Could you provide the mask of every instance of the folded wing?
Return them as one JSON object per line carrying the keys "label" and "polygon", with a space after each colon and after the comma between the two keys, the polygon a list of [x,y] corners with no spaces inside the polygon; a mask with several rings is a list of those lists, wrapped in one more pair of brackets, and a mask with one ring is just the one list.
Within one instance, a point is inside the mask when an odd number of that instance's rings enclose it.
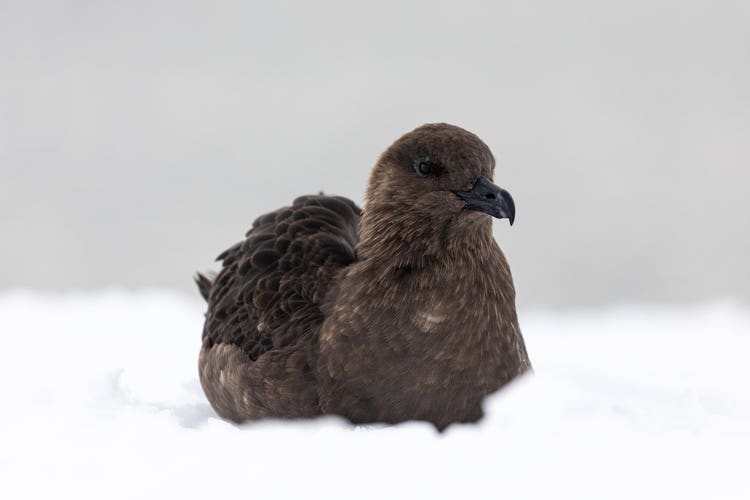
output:
{"label": "folded wing", "polygon": [[356,260],[355,249],[358,240],[360,209],[347,198],[318,195],[297,198],[292,205],[259,217],[244,239],[221,254],[222,268],[213,282],[201,275],[195,280],[208,303],[200,362],[201,380],[211,403],[222,416],[238,421],[269,416],[306,416],[317,413],[317,391],[315,387],[315,366],[317,337],[324,318],[321,309],[334,275]]}

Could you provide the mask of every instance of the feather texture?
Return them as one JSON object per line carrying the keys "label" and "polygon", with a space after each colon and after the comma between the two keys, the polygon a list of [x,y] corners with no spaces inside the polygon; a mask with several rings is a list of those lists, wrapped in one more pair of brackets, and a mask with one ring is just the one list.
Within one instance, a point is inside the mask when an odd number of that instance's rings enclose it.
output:
{"label": "feather texture", "polygon": [[244,239],[221,254],[222,270],[211,284],[201,275],[197,281],[202,294],[207,297],[209,306],[203,333],[203,344],[200,367],[204,389],[220,414],[236,421],[265,416],[303,417],[318,414],[317,395],[314,390],[315,355],[309,350],[317,344],[317,334],[324,320],[321,307],[332,278],[341,269],[355,260],[360,210],[353,202],[344,198],[318,195],[297,198],[292,205],[259,217]]}
{"label": "feather texture", "polygon": [[455,422],[471,422],[481,418],[483,398],[531,368],[515,311],[515,291],[508,263],[492,235],[491,215],[513,219],[516,207],[509,193],[492,182],[495,160],[488,147],[475,135],[448,124],[424,125],[400,138],[384,152],[372,170],[364,213],[347,198],[320,195],[299,197],[291,205],[257,218],[245,239],[219,255],[223,267],[213,281],[200,274],[195,280],[208,305],[199,364],[201,383],[210,402],[221,416],[238,422],[266,417],[303,418],[323,414],[339,414],[354,422],[398,422],[415,419],[427,420],[441,430]]}

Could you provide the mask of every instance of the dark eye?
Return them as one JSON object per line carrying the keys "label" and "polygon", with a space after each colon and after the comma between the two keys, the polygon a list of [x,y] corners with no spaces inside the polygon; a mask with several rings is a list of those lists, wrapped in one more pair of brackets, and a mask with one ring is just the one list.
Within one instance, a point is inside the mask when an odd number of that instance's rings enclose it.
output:
{"label": "dark eye", "polygon": [[420,175],[425,176],[426,176],[433,172],[433,168],[432,164],[427,161],[419,161],[416,165],[416,170]]}

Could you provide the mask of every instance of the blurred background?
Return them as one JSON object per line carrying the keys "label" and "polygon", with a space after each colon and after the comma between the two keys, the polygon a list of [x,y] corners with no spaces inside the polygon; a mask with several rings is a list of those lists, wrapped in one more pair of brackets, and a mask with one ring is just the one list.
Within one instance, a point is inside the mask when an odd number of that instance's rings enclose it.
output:
{"label": "blurred background", "polygon": [[62,291],[112,287],[164,287],[193,292],[192,273],[212,269],[214,257],[241,237],[257,215],[289,203],[297,195],[322,190],[361,202],[370,168],[382,150],[400,135],[425,122],[448,121],[476,133],[490,145],[499,161],[495,181],[513,194],[519,210],[515,227],[496,222],[495,234],[511,263],[521,306],[582,307],[614,303],[688,303],[719,298],[750,299],[750,206],[747,201],[750,176],[750,8],[748,1],[460,1],[174,2],[0,1],[0,289],[21,288]]}

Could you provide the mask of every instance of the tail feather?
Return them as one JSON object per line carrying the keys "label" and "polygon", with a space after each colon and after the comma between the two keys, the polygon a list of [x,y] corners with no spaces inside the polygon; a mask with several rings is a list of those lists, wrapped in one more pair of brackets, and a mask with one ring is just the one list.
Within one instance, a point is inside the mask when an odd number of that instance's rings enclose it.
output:
{"label": "tail feather", "polygon": [[199,289],[200,293],[205,300],[208,301],[210,293],[213,283],[213,281],[201,273],[197,273],[194,279]]}

